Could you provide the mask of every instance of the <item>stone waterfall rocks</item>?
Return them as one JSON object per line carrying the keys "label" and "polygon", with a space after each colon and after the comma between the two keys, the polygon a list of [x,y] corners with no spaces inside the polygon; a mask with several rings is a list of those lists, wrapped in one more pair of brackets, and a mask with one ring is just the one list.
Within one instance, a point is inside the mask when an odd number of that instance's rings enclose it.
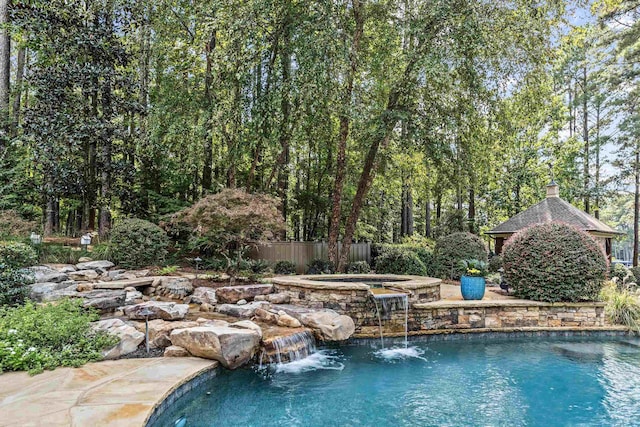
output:
{"label": "stone waterfall rocks", "polygon": [[128,306],[124,308],[124,314],[130,319],[143,320],[147,317],[142,314],[144,309],[148,309],[153,313],[148,316],[149,320],[157,319],[170,320],[179,320],[184,318],[187,314],[189,310],[189,306],[186,304],[178,304],[174,302],[167,302],[149,301],[144,303]]}
{"label": "stone waterfall rocks", "polygon": [[104,260],[97,261],[93,261],[76,264],[76,268],[79,270],[96,270],[100,269],[102,270],[106,270],[112,267],[114,267],[114,263],[110,261]]}
{"label": "stone waterfall rocks", "polygon": [[68,277],[73,280],[78,281],[87,281],[96,280],[99,276],[99,274],[94,270],[80,270],[76,271],[67,273]]}
{"label": "stone waterfall rocks", "polygon": [[253,301],[256,296],[261,295],[265,295],[273,293],[275,287],[271,284],[259,284],[255,285],[229,286],[218,288],[216,291],[217,302],[229,304],[234,304],[243,299],[247,301]]}
{"label": "stone waterfall rocks", "polygon": [[263,301],[255,301],[244,305],[230,304],[223,304],[216,306],[216,311],[220,313],[235,317],[250,318],[254,316],[255,312],[258,308],[265,308],[271,305],[267,302]]}
{"label": "stone waterfall rocks", "polygon": [[105,331],[112,335],[117,336],[120,340],[117,345],[102,352],[105,359],[115,359],[128,354],[134,352],[143,341],[145,337],[144,333],[140,332],[134,327],[119,319],[109,319],[96,322],[92,327],[98,331]]}
{"label": "stone waterfall rocks", "polygon": [[352,318],[345,315],[341,315],[333,310],[327,309],[315,310],[289,305],[280,305],[275,307],[301,322],[305,326],[311,328],[319,338],[325,341],[342,341],[348,339],[355,331],[355,324]]}
{"label": "stone waterfall rocks", "polygon": [[235,369],[249,361],[256,354],[260,341],[260,335],[256,330],[234,327],[229,325],[209,324],[205,323],[201,326],[183,329],[176,329],[171,333],[170,338],[172,345],[182,347],[192,355],[195,356],[219,361],[223,366],[229,369]]}
{"label": "stone waterfall rocks", "polygon": [[[165,348],[171,345],[169,337],[172,331],[176,329],[183,329],[201,325],[195,321],[167,321],[160,319],[156,319],[149,321],[149,342],[150,348]],[[144,322],[134,322],[134,325],[137,330],[144,333],[146,327]]]}

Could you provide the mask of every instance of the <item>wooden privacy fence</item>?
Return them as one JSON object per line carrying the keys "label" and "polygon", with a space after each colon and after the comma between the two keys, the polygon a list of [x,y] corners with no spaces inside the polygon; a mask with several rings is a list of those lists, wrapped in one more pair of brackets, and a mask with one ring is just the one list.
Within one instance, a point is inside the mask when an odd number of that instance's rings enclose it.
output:
{"label": "wooden privacy fence", "polygon": [[[292,241],[290,242],[274,242],[268,245],[261,245],[251,251],[250,256],[253,259],[263,259],[273,263],[284,260],[293,262],[296,266],[297,273],[301,274],[305,272],[307,264],[316,259],[328,260],[328,242],[304,242]],[[366,261],[371,264],[371,243],[353,243],[350,248],[349,259],[350,262],[361,261]],[[343,246],[339,244],[339,251]]]}

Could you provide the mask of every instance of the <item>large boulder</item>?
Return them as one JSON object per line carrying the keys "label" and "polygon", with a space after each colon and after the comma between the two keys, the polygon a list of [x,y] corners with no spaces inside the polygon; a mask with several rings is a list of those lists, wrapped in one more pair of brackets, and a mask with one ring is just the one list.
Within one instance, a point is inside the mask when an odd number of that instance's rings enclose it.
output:
{"label": "large boulder", "polygon": [[182,299],[193,293],[193,286],[191,282],[188,278],[178,277],[163,277],[160,284],[156,288],[156,294],[171,298]]}
{"label": "large boulder", "polygon": [[143,320],[147,317],[141,314],[145,309],[149,309],[151,313],[148,317],[149,320],[157,319],[170,320],[179,320],[184,318],[187,314],[189,310],[189,306],[186,304],[178,304],[174,302],[169,302],[149,301],[144,303],[128,306],[124,308],[124,314],[130,319]]}
{"label": "large boulder", "polygon": [[86,292],[78,293],[78,296],[84,298],[84,307],[93,307],[103,312],[110,312],[114,311],[125,303],[126,297],[126,292],[123,290],[93,290]]}
{"label": "large boulder", "polygon": [[29,286],[30,289],[29,296],[32,300],[39,302],[42,301],[45,296],[53,292],[68,288],[70,285],[67,283],[37,283]]}
{"label": "large boulder", "polygon": [[64,282],[69,280],[69,275],[57,271],[52,273],[46,274],[42,274],[38,276],[38,280],[36,280],[36,283],[59,283]]}
{"label": "large boulder", "polygon": [[[160,319],[157,319],[149,321],[149,342],[150,348],[165,348],[171,345],[169,337],[172,331],[176,329],[183,329],[198,326],[201,324],[195,321],[167,321]],[[146,327],[145,322],[134,322],[134,325],[137,330],[144,333]]]}
{"label": "large boulder", "polygon": [[303,325],[313,329],[316,335],[321,339],[325,341],[342,341],[351,337],[355,331],[355,324],[352,318],[345,315],[341,315],[333,310],[327,309],[316,310],[287,305],[278,306],[278,309],[299,320]]}
{"label": "large boulder", "polygon": [[255,311],[259,308],[266,308],[270,306],[269,302],[259,301],[255,301],[244,305],[230,304],[222,304],[216,306],[216,311],[220,313],[235,317],[246,318],[250,318],[255,315]]}
{"label": "large boulder", "polygon": [[99,260],[97,261],[83,262],[75,265],[78,270],[106,270],[114,266],[114,263],[107,260]]}
{"label": "large boulder", "polygon": [[73,280],[78,281],[87,281],[96,280],[100,275],[94,270],[78,270],[76,271],[67,273],[68,277]]}
{"label": "large boulder", "polygon": [[29,267],[25,269],[27,273],[33,281],[35,283],[41,283],[48,282],[44,278],[49,275],[56,274],[58,273],[58,271],[48,266],[41,265],[43,266],[37,266]]}
{"label": "large boulder", "polygon": [[172,345],[165,348],[163,356],[166,357],[186,357],[190,356],[189,352],[185,349],[181,347]]}
{"label": "large boulder", "polygon": [[225,367],[229,369],[235,369],[243,365],[253,358],[258,348],[260,340],[260,335],[252,329],[238,328],[227,326],[217,326],[204,324],[193,328],[177,329],[172,332],[170,338],[173,345],[184,348],[192,355],[203,358],[217,360]]}
{"label": "large boulder", "polygon": [[219,303],[223,303],[234,304],[243,299],[247,301],[253,301],[256,296],[270,294],[274,292],[274,288],[272,284],[256,284],[252,285],[234,286],[221,287],[216,290],[216,297]]}
{"label": "large boulder", "polygon": [[74,290],[69,290],[67,288],[63,289],[57,290],[42,294],[40,298],[42,302],[50,302],[55,301],[66,298],[79,298],[81,294]]}
{"label": "large boulder", "polygon": [[134,327],[119,319],[109,319],[95,322],[92,327],[98,331],[105,331],[112,335],[117,336],[120,340],[117,345],[109,349],[103,351],[103,357],[106,359],[116,359],[124,355],[134,352],[145,339],[145,334],[139,331]]}
{"label": "large boulder", "polygon": [[202,286],[195,289],[191,297],[191,302],[198,304],[202,304],[204,303],[214,305],[217,303],[216,292],[215,288],[206,287]]}

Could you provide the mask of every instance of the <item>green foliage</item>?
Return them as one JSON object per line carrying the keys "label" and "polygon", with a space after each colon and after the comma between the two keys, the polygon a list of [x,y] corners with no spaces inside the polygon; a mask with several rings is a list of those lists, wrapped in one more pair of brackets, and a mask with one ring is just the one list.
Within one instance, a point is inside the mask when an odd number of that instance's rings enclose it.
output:
{"label": "green foliage", "polygon": [[331,261],[327,260],[319,259],[315,259],[310,262],[307,266],[306,274],[314,275],[319,274],[335,274],[335,266]]}
{"label": "green foliage", "polygon": [[4,264],[8,268],[18,269],[35,265],[38,260],[37,252],[29,245],[18,242],[0,242],[0,264]]}
{"label": "green foliage", "polygon": [[503,265],[503,259],[501,255],[493,255],[489,260],[489,267],[488,265],[489,272],[495,273],[498,272]]}
{"label": "green foliage", "polygon": [[21,239],[28,238],[31,232],[37,231],[38,227],[35,221],[30,221],[23,219],[17,211],[13,210],[0,210],[0,239],[17,238]]}
{"label": "green foliage", "polygon": [[625,285],[627,285],[635,282],[636,279],[634,274],[627,267],[622,264],[618,263],[611,263],[609,271],[609,278],[621,288]]}
{"label": "green foliage", "polygon": [[640,267],[632,267],[629,269],[634,276],[635,278],[635,282],[640,285]]}
{"label": "green foliage", "polygon": [[463,275],[474,277],[486,277],[488,274],[488,262],[482,261],[475,259],[470,259],[468,260],[462,260],[460,264],[465,271]]}
{"label": "green foliage", "polygon": [[177,265],[169,265],[171,266],[166,266],[160,269],[157,274],[161,276],[167,276],[171,275],[175,273],[181,268]]}
{"label": "green foliage", "polygon": [[83,308],[82,301],[67,299],[57,303],[38,306],[30,302],[21,307],[0,309],[0,371],[16,371],[27,370],[31,373],[38,373],[45,369],[53,369],[59,366],[68,366],[77,367],[91,361],[100,360],[102,356],[101,351],[117,343],[118,339],[103,332],[96,332],[91,329],[90,322],[100,319],[96,311]]}
{"label": "green foliage", "polygon": [[57,264],[77,264],[80,258],[85,257],[104,259],[110,259],[100,255],[100,252],[89,252],[82,248],[50,243],[44,243],[37,246],[38,258],[39,263],[48,264],[48,263]]}
{"label": "green foliage", "polygon": [[28,285],[32,283],[32,281],[27,273],[7,266],[0,263],[0,307],[5,306],[10,306],[22,304],[27,297],[29,292]]}
{"label": "green foliage", "polygon": [[484,241],[476,235],[465,232],[459,232],[445,236],[437,241],[434,250],[434,257],[435,269],[440,277],[445,277],[457,280],[464,274],[464,269],[461,265],[460,262],[466,259],[474,259],[485,262],[487,261],[487,250]]}
{"label": "green foliage", "polygon": [[348,264],[346,270],[347,274],[367,274],[371,272],[371,268],[369,265],[366,261],[356,261]]}
{"label": "green foliage", "polygon": [[560,301],[573,302],[596,299],[603,285],[607,270],[607,260],[602,249],[590,235],[565,224],[557,223],[546,223],[529,227],[510,238],[505,245],[503,253],[504,277],[516,296],[532,300],[553,302]]}
{"label": "green foliage", "polygon": [[629,290],[625,289],[620,290],[615,283],[610,282],[603,287],[600,293],[600,298],[606,303],[605,312],[609,320],[614,324],[619,324],[624,325],[637,332],[640,332],[640,302],[637,295],[632,294]]}
{"label": "green foliage", "polygon": [[427,275],[434,275],[436,274],[434,262],[434,258],[432,244],[426,243],[404,243],[400,244],[378,244],[372,246],[372,263],[375,267],[377,264],[377,260],[380,256],[391,252],[406,251],[412,252],[420,259],[427,269]]}
{"label": "green foliage", "polygon": [[285,260],[282,260],[275,263],[274,268],[274,273],[278,275],[285,275],[296,274],[296,266],[293,262]]}
{"label": "green foliage", "polygon": [[109,245],[113,255],[113,261],[120,266],[127,268],[137,268],[151,265],[163,262],[167,253],[168,241],[166,233],[158,226],[148,221],[134,218],[135,219],[125,219],[119,222],[112,230]]}
{"label": "green foliage", "polygon": [[242,255],[250,245],[277,239],[284,228],[284,223],[278,208],[278,203],[277,199],[261,194],[250,194],[238,189],[225,189],[219,193],[205,197],[193,205],[175,214],[172,218],[172,228],[181,227],[180,223],[190,226],[197,246],[202,250],[212,252],[229,259],[235,258],[240,259]]}
{"label": "green foliage", "polygon": [[270,263],[266,260],[260,259],[256,259],[258,260],[249,260],[248,265],[248,270],[252,272],[250,273],[257,274],[263,274],[268,272],[270,268]]}
{"label": "green foliage", "polygon": [[394,250],[385,253],[378,257],[375,268],[377,274],[388,274],[409,275],[426,276],[427,274],[427,270],[424,264],[417,255],[413,252],[405,250]]}

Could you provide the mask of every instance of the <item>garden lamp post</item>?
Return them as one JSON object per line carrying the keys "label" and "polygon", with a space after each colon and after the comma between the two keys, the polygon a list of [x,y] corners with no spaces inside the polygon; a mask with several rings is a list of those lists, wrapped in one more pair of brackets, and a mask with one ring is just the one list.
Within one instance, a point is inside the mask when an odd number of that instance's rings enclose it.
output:
{"label": "garden lamp post", "polygon": [[30,240],[33,245],[38,245],[42,243],[42,236],[39,234],[34,233],[36,232],[32,232],[30,236]]}
{"label": "garden lamp post", "polygon": [[196,271],[195,276],[195,280],[199,279],[198,278],[199,263],[203,260],[199,257],[197,257],[194,259],[195,263],[195,267]]}
{"label": "garden lamp post", "polygon": [[92,239],[91,235],[87,233],[81,236],[80,241],[81,246],[83,246],[86,251],[88,247],[91,243],[91,239]]}
{"label": "garden lamp post", "polygon": [[145,317],[145,340],[146,352],[148,355],[149,351],[149,330],[148,326],[149,316],[154,313],[152,310],[147,307],[144,307],[139,313],[139,315],[141,315]]}

